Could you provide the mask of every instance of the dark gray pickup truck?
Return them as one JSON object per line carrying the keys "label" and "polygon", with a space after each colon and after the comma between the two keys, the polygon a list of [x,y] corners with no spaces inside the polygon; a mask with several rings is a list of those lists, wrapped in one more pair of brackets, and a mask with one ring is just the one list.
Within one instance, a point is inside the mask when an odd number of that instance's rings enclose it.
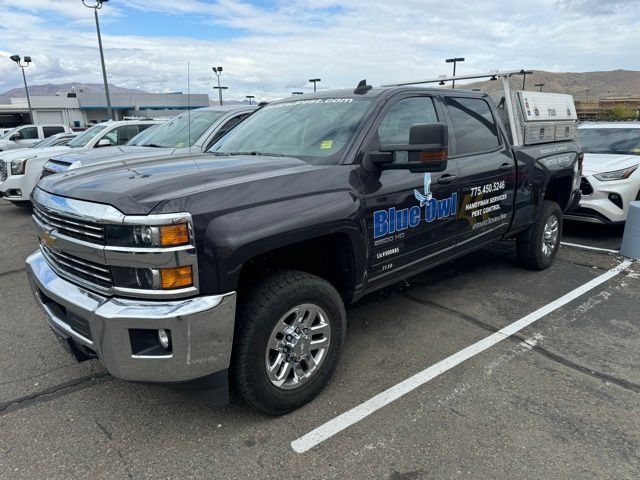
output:
{"label": "dark gray pickup truck", "polygon": [[78,359],[99,358],[110,373],[126,380],[175,384],[193,382],[214,398],[226,397],[231,382],[251,405],[270,414],[283,414],[313,399],[327,383],[339,359],[346,334],[346,306],[364,295],[502,239],[514,237],[518,256],[524,266],[541,270],[551,265],[558,249],[564,211],[579,199],[579,146],[571,139],[558,141],[540,126],[538,144],[514,147],[490,97],[476,92],[408,87],[372,88],[363,84],[354,91],[329,91],[271,103],[257,111],[202,155],[167,158],[77,170],[44,178],[33,194],[34,216],[41,248],[27,259],[28,275],[36,298],[45,311],[54,332]]}

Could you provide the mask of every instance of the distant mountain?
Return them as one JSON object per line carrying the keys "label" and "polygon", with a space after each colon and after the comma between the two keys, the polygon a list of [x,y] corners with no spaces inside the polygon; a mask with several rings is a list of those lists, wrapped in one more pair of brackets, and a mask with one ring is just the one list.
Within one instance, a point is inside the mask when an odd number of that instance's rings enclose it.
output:
{"label": "distant mountain", "polygon": [[[535,84],[544,83],[543,91],[548,92],[572,94],[576,100],[584,100],[587,96],[586,90],[589,89],[588,98],[594,100],[609,97],[624,97],[629,96],[640,97],[640,72],[623,70],[603,71],[576,73],[571,72],[565,73],[560,73],[534,70],[532,74],[526,76],[526,90],[534,91],[540,89]],[[467,84],[457,83],[456,87],[467,89],[479,88],[492,95],[498,95],[502,90],[501,81],[485,81]],[[523,76],[513,76],[510,81],[511,88],[521,89]]]}
{"label": "distant mountain", "polygon": [[[29,92],[31,96],[48,95],[53,95],[59,92],[70,92],[74,91],[74,86],[76,92],[84,91],[86,93],[97,93],[104,92],[104,88],[103,84],[87,83],[66,83],[64,84],[55,84],[29,85]],[[110,93],[146,93],[145,91],[137,89],[133,89],[121,87],[115,85],[109,84],[109,89]],[[1,97],[12,97],[16,98],[25,97],[24,88],[16,88],[0,93]]]}

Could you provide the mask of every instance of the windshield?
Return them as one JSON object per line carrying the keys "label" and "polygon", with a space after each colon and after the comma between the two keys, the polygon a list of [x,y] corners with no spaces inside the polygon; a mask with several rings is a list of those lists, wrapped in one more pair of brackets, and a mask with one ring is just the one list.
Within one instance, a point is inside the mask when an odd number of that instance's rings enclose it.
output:
{"label": "windshield", "polygon": [[86,130],[70,141],[67,145],[73,148],[83,147],[86,145],[103,130],[109,125],[105,124],[97,124]]}
{"label": "windshield", "polygon": [[71,138],[61,138],[54,135],[50,137],[44,139],[30,146],[29,148],[43,148],[51,146],[57,146],[66,144]]}
{"label": "windshield", "polygon": [[141,142],[139,139],[137,145],[149,146],[167,148],[179,148],[192,146],[215,121],[226,112],[220,111],[199,109],[191,112],[180,114],[166,122],[151,130],[148,135],[143,138]]}
{"label": "windshield", "polygon": [[640,154],[640,128],[585,128],[578,130],[578,134],[579,140],[585,153],[616,154]]}
{"label": "windshield", "polygon": [[365,112],[371,104],[370,99],[342,98],[327,98],[276,103],[265,106],[242,122],[212,146],[210,152],[233,154],[238,153],[268,154],[291,156],[313,161],[328,162],[337,162],[337,156],[353,136],[359,126]]}

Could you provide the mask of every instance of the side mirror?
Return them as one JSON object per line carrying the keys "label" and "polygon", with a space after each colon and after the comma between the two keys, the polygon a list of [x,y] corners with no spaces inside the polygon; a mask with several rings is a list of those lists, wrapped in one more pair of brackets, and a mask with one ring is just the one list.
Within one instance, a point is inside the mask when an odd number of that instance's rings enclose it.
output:
{"label": "side mirror", "polygon": [[19,141],[21,138],[19,134],[14,134],[8,139],[11,141]]}
{"label": "side mirror", "polygon": [[111,146],[112,144],[107,138],[103,138],[99,140],[96,146],[96,148],[100,147],[104,147]]}
{"label": "side mirror", "polygon": [[[416,124],[410,128],[409,145],[382,145],[379,152],[368,152],[365,157],[365,163],[380,170],[397,169],[405,169],[414,172],[441,172],[447,169],[448,147],[448,125],[441,123]],[[408,162],[394,162],[394,152],[408,152]]]}

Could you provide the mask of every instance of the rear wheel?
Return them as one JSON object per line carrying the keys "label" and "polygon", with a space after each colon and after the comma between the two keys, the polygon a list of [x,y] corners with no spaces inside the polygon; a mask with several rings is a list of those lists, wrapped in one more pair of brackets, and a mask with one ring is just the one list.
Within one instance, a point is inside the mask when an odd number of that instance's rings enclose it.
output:
{"label": "rear wheel", "polygon": [[537,270],[542,270],[547,268],[552,265],[559,248],[563,225],[562,220],[562,211],[557,203],[549,201],[544,201],[542,205],[539,207],[535,222],[527,231],[522,233],[516,240],[516,245],[517,255],[520,262],[525,267]]}
{"label": "rear wheel", "polygon": [[234,375],[239,392],[246,401],[262,412],[272,415],[281,415],[300,407],[314,398],[324,387],[329,380],[339,359],[346,332],[346,315],[342,299],[334,287],[323,279],[303,272],[293,271],[283,271],[267,277],[252,289],[247,298],[241,302],[239,313],[240,324],[234,349]]}

